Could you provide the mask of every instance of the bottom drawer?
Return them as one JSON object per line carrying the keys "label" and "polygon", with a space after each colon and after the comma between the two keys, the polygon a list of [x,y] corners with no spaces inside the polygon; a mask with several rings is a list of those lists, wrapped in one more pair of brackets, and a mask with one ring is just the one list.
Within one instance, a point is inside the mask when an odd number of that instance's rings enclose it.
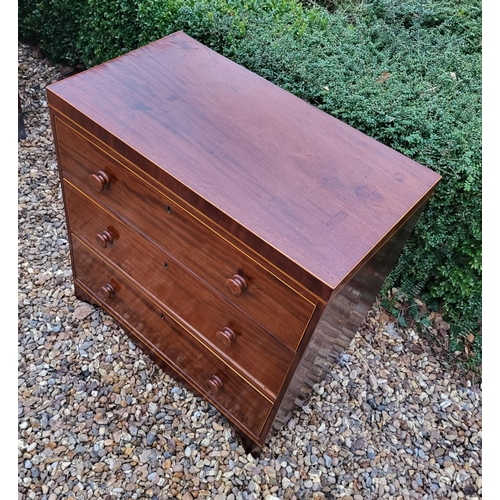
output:
{"label": "bottom drawer", "polygon": [[113,316],[168,363],[171,367],[190,383],[232,421],[245,431],[258,438],[273,404],[263,395],[244,380],[241,376],[192,336],[189,332],[138,290],[120,273],[112,269],[99,257],[73,235],[72,240],[73,260],[76,281],[90,292],[95,299]]}

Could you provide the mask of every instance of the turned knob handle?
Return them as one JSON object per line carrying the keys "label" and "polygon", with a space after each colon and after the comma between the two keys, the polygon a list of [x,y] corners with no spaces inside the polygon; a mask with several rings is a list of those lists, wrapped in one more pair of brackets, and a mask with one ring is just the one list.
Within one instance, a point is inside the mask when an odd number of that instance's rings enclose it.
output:
{"label": "turned knob handle", "polygon": [[230,347],[232,344],[236,339],[236,335],[234,331],[228,327],[223,327],[222,329],[216,332],[216,339],[217,339],[219,343],[223,344],[225,346]]}
{"label": "turned knob handle", "polygon": [[230,278],[225,281],[225,286],[229,293],[230,293],[234,296],[240,296],[245,289],[247,288],[247,284],[245,279],[241,275],[235,274]]}
{"label": "turned knob handle", "polygon": [[89,181],[90,185],[95,191],[100,192],[106,187],[110,184],[110,179],[107,173],[99,169],[98,172],[89,176]]}
{"label": "turned knob handle", "polygon": [[100,288],[100,292],[102,296],[106,299],[108,299],[114,296],[115,292],[115,290],[113,286],[109,283],[106,283]]}
{"label": "turned knob handle", "polygon": [[212,393],[216,393],[221,389],[223,385],[222,381],[218,376],[214,375],[211,378],[206,381],[206,385],[208,390]]}
{"label": "turned knob handle", "polygon": [[96,240],[99,245],[103,248],[107,247],[108,243],[113,243],[113,238],[111,234],[107,230],[103,230],[102,232],[97,234],[96,236]]}

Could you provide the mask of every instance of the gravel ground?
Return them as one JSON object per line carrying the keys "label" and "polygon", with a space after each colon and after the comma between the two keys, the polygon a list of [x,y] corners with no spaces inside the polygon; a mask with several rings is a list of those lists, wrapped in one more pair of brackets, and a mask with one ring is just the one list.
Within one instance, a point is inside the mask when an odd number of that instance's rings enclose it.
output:
{"label": "gravel ground", "polygon": [[129,340],[117,324],[101,309],[82,302],[74,296],[67,235],[45,91],[45,86],[61,77],[61,68],[41,59],[30,47],[19,44],[19,90],[24,111],[27,138],[19,142],[18,254],[19,288],[18,386],[18,499],[80,499],[249,499],[276,500],[317,498],[355,500],[384,499],[477,499],[482,497],[482,392],[471,376],[455,373],[437,359],[414,329],[399,329],[383,311],[374,306],[335,370],[315,388],[313,397],[267,445],[257,459],[246,454],[228,421],[213,407],[169,378]]}

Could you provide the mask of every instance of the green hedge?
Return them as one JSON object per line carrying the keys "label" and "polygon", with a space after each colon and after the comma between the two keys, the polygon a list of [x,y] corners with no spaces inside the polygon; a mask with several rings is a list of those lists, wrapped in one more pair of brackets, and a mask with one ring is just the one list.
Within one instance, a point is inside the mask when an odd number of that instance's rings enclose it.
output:
{"label": "green hedge", "polygon": [[178,30],[182,30],[222,54],[358,129],[440,173],[443,179],[389,279],[385,288],[397,287],[406,292],[409,304],[417,294],[428,304],[438,306],[451,326],[450,351],[467,352],[467,363],[476,369],[481,363],[481,319],[482,315],[481,254],[482,203],[481,170],[481,93],[481,2],[477,0],[374,0],[370,2],[338,1],[336,12],[291,0],[86,0],[20,0],[19,5],[19,36],[24,41],[39,44],[47,57],[55,62],[78,63],[90,67]]}

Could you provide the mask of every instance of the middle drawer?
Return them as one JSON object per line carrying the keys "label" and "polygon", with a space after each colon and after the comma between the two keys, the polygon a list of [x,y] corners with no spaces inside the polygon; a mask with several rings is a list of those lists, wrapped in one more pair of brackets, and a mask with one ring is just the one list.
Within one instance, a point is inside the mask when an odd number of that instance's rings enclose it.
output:
{"label": "middle drawer", "polygon": [[177,318],[195,331],[202,341],[208,342],[223,358],[249,380],[257,384],[273,398],[277,395],[293,358],[294,353],[227,300],[196,277],[175,259],[102,208],[87,195],[65,180],[63,183],[70,230],[106,259],[121,269],[147,293]]}

